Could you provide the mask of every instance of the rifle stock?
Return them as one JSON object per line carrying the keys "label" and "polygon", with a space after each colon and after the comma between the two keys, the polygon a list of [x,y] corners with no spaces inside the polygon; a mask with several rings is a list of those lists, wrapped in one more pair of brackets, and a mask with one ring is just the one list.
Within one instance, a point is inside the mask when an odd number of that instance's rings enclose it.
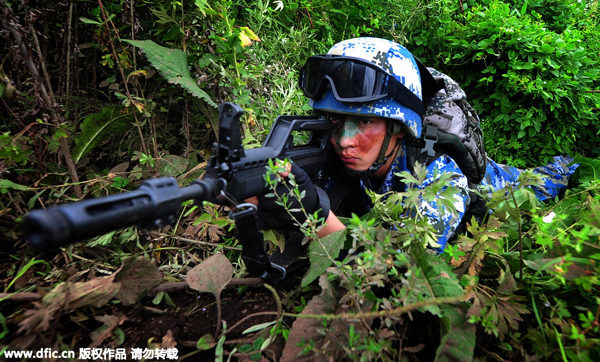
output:
{"label": "rifle stock", "polygon": [[[226,205],[232,199],[239,202],[266,191],[264,176],[269,159],[289,158],[305,170],[315,183],[323,180],[331,155],[328,139],[330,123],[323,118],[304,116],[282,116],[277,118],[262,147],[244,150],[239,129],[239,118],[244,112],[239,106],[229,103],[219,105],[219,141],[215,145],[216,154],[209,159],[203,179],[194,181],[188,186],[180,188],[174,178],[168,177],[146,180],[137,190],[44,209],[33,210],[23,219],[22,230],[32,249],[41,251],[85,240],[115,230],[134,225],[144,229],[155,229],[172,223],[183,201],[193,200],[197,202],[206,201]],[[294,144],[295,131],[305,131],[307,138],[301,145]]]}

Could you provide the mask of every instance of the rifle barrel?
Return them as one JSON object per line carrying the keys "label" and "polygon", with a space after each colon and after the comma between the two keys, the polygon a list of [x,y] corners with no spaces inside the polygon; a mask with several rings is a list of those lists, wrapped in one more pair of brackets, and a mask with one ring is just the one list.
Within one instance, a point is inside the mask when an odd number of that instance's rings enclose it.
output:
{"label": "rifle barrel", "polygon": [[217,187],[217,182],[212,180],[197,180],[189,186],[180,189],[175,179],[171,177],[165,177],[145,181],[139,188],[133,191],[109,196],[96,198],[41,210],[33,210],[24,219],[22,229],[32,249],[40,251],[66,245],[87,239],[115,230],[137,224],[140,228],[151,229],[157,228],[170,224],[174,216],[181,206],[181,202],[192,199],[201,201],[213,194]]}

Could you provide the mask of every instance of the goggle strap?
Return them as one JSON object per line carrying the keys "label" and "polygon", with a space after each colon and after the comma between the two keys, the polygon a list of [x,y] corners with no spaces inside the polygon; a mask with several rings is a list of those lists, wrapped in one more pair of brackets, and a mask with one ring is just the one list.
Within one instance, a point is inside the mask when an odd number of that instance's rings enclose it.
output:
{"label": "goggle strap", "polygon": [[[419,97],[417,96],[396,79],[390,75],[388,87],[388,95],[405,105],[412,110],[418,114],[421,119],[423,118],[424,107],[423,103]],[[393,79],[396,81],[391,81]]]}
{"label": "goggle strap", "polygon": [[420,73],[421,81],[423,103],[423,109],[427,109],[426,108],[429,102],[438,91],[444,87],[444,85],[437,82],[433,76],[429,71],[426,66],[415,57],[414,58],[418,66],[418,68]]}

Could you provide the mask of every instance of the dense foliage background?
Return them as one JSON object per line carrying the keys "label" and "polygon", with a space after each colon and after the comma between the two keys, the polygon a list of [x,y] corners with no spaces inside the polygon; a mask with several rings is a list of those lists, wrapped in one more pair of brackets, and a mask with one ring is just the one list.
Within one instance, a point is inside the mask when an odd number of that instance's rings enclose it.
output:
{"label": "dense foliage background", "polygon": [[[349,300],[389,314],[371,315],[369,328],[351,328],[342,347],[330,353],[352,359],[379,360],[407,358],[422,351],[410,342],[403,343],[402,331],[431,316],[439,323],[439,331],[421,331],[435,345],[437,359],[452,358],[491,360],[598,360],[600,356],[600,294],[598,281],[600,198],[598,191],[600,176],[600,75],[600,12],[598,1],[528,0],[310,0],[294,1],[194,0],[0,1],[0,230],[4,292],[49,291],[68,277],[65,267],[87,268],[89,260],[117,266],[129,255],[145,255],[165,274],[180,281],[196,262],[186,256],[189,251],[212,256],[215,247],[203,248],[178,241],[181,236],[235,248],[229,221],[211,204],[199,209],[187,204],[176,226],[162,230],[164,237],[145,236],[126,229],[62,251],[62,257],[36,255],[28,250],[17,227],[26,212],[32,209],[136,188],[145,177],[174,176],[183,185],[200,176],[217,135],[218,103],[232,101],[246,109],[242,127],[246,147],[259,147],[277,115],[311,113],[297,85],[298,70],[309,55],[326,52],[336,42],[356,36],[384,37],[402,43],[423,61],[456,79],[467,92],[470,102],[482,116],[488,154],[498,162],[524,167],[541,165],[557,154],[577,156],[582,165],[567,194],[543,206],[529,199],[526,189],[507,189],[491,201],[498,215],[485,226],[474,225],[470,234],[437,258],[423,252],[419,235],[390,235],[367,219],[352,221],[353,238],[372,249],[329,275],[331,280],[343,280],[335,287],[321,281],[321,289],[334,291],[314,298],[345,303]],[[19,333],[49,333],[36,323],[22,324],[24,310],[13,306],[0,312],[0,343],[9,343]],[[291,311],[302,311],[311,293],[299,289],[290,294]],[[325,333],[306,345],[305,351],[317,351],[332,335]],[[375,221],[397,211],[390,205],[383,205]],[[377,289],[394,284],[393,296],[378,294]],[[277,323],[278,333],[288,334],[291,326]],[[448,286],[434,279],[441,274],[449,276]],[[463,341],[451,340],[456,333],[468,336]],[[398,243],[408,251],[397,256]],[[172,249],[176,252],[163,254],[155,249]],[[227,255],[235,262],[239,256],[234,251]],[[234,262],[238,277],[245,272]],[[402,307],[411,314],[400,318]],[[334,312],[312,309],[313,314]],[[523,180],[522,187],[536,180]]]}

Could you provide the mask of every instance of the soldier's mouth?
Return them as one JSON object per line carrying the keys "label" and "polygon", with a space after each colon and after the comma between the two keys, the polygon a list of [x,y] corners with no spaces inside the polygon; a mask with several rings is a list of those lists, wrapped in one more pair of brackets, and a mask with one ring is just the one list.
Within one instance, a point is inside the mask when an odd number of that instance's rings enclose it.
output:
{"label": "soldier's mouth", "polygon": [[353,164],[358,162],[359,160],[359,158],[351,156],[345,155],[339,155],[340,160],[345,163],[351,163]]}

